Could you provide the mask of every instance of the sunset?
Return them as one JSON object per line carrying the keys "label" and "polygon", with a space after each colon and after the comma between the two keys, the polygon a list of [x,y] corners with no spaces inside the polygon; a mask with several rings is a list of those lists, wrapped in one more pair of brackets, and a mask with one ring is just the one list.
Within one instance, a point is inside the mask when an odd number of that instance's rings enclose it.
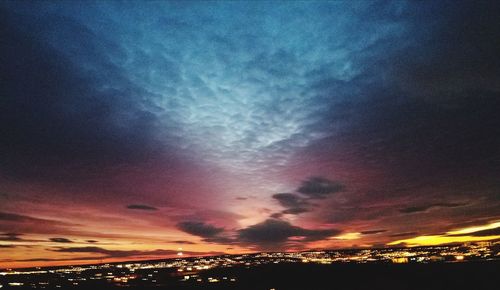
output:
{"label": "sunset", "polygon": [[[471,258],[467,251],[431,248],[441,246],[489,247],[489,253],[471,247],[487,259],[498,259],[500,240],[500,43],[499,6],[497,1],[1,1],[0,6],[0,269],[87,265],[168,259],[283,253],[290,260],[330,263],[335,256],[293,256],[314,251],[406,249],[420,258],[421,247],[431,247],[428,257],[449,254],[459,260]],[[371,253],[358,252],[357,256],[372,260],[402,261],[413,254]]]}

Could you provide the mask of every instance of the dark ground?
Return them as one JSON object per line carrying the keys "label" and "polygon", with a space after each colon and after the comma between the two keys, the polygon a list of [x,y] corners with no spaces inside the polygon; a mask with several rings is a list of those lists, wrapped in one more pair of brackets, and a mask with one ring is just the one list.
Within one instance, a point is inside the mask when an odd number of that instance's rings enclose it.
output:
{"label": "dark ground", "polygon": [[[199,282],[192,278],[187,281],[178,281],[181,277],[173,277],[171,272],[157,272],[159,286],[155,287],[141,283],[141,279],[131,280],[132,284],[117,286],[104,281],[93,282],[74,287],[64,284],[62,288],[54,288],[50,287],[45,289],[168,289],[182,289],[187,290],[212,289],[265,290],[274,289],[285,290],[370,289],[397,290],[410,289],[420,290],[435,289],[500,289],[500,261],[488,261],[484,262],[439,263],[421,264],[339,264],[325,265],[296,263],[292,264],[272,264],[249,268],[242,267],[213,269],[198,274],[204,282]],[[217,278],[221,282],[213,283],[206,282],[209,277]],[[4,289],[22,289],[22,287],[14,287],[10,288],[4,284]],[[0,282],[6,283],[5,278],[0,277]],[[237,281],[229,281],[233,277]]]}

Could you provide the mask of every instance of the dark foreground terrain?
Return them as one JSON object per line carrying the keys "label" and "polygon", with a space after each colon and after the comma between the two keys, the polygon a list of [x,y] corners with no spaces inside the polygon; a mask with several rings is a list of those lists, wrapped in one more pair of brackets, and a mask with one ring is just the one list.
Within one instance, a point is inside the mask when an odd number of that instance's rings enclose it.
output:
{"label": "dark foreground terrain", "polygon": [[[9,285],[5,277],[0,277],[0,282],[4,289],[34,289],[30,285],[30,280],[48,279],[49,283],[43,289],[212,289],[267,290],[271,289],[286,290],[369,289],[416,289],[500,289],[500,261],[494,261],[476,262],[413,264],[398,264],[382,263],[360,264],[334,264],[328,265],[296,263],[290,264],[274,264],[250,267],[219,268],[200,272],[187,279],[180,273],[158,271],[154,274],[158,277],[157,286],[142,283],[140,278],[129,280],[125,283],[118,283],[106,281],[81,281],[76,285],[63,281],[50,280],[50,277],[22,277],[23,285]],[[149,275],[144,272],[138,274],[144,276]],[[42,289],[38,284],[35,289]]]}

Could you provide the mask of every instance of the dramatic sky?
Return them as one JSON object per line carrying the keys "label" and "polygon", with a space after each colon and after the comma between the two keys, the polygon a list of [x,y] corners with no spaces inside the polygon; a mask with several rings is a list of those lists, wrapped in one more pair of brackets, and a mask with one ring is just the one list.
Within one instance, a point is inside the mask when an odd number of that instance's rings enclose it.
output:
{"label": "dramatic sky", "polygon": [[186,255],[322,248],[375,247],[500,239],[500,26],[498,1],[445,1],[223,2],[1,1],[0,14],[0,267],[12,267],[174,257],[180,247]]}

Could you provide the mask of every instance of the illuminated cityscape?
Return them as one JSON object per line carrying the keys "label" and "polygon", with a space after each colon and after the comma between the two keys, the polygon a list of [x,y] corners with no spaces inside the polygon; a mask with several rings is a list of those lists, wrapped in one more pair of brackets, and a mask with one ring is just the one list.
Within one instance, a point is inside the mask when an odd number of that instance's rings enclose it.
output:
{"label": "illuminated cityscape", "polygon": [[203,287],[209,284],[218,283],[237,289],[243,287],[240,283],[241,278],[238,271],[231,271],[231,269],[254,269],[268,265],[275,266],[297,264],[306,267],[310,264],[328,265],[345,264],[397,264],[460,263],[491,262],[496,266],[500,265],[500,241],[496,242],[484,242],[459,245],[425,247],[368,249],[326,250],[295,252],[268,252],[239,255],[227,255],[204,257],[180,258],[161,260],[61,267],[25,269],[5,269],[0,272],[0,286],[6,289],[61,289],[93,287],[162,287],[162,289],[177,289],[177,287]]}

